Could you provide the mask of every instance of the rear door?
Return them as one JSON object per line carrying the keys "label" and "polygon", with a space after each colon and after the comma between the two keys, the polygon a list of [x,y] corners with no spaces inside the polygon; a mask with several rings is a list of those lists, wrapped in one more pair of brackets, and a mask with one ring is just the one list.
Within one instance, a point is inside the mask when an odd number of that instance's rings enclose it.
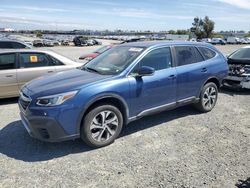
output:
{"label": "rear door", "polygon": [[21,88],[23,84],[33,79],[41,76],[46,74],[50,74],[56,72],[55,66],[52,64],[50,59],[47,55],[47,54],[42,53],[30,52],[22,52],[24,53],[19,53],[19,69],[17,69],[17,76],[18,84],[19,88]]}
{"label": "rear door", "polygon": [[208,69],[204,63],[204,60],[202,56],[195,46],[176,46],[174,47],[175,55],[176,66],[177,76],[177,101],[182,100],[188,99],[194,97],[198,97],[202,85],[205,81],[207,77],[207,73]]}
{"label": "rear door", "polygon": [[14,96],[18,96],[18,86],[17,79],[16,60],[16,53],[8,53],[4,54],[0,54],[0,98],[10,97]]}

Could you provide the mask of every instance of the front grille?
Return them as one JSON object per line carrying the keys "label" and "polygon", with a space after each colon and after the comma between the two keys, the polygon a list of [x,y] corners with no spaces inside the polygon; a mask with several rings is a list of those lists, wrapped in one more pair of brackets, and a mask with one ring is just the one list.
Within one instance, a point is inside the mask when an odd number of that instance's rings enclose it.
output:
{"label": "front grille", "polygon": [[31,102],[31,100],[27,95],[22,92],[20,92],[20,94],[19,103],[24,110],[26,110],[29,105]]}

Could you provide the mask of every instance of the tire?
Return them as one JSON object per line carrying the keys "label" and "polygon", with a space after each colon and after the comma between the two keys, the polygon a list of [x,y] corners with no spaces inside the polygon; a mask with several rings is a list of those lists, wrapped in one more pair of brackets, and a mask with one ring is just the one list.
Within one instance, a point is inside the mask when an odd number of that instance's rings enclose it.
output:
{"label": "tire", "polygon": [[88,113],[85,117],[81,128],[81,137],[84,142],[88,145],[94,148],[97,148],[106,146],[114,142],[114,141],[119,135],[122,129],[123,123],[123,117],[119,109],[112,105],[101,105],[96,107],[89,112]]}
{"label": "tire", "polygon": [[200,111],[201,112],[208,112],[212,110],[216,104],[218,96],[218,89],[216,84],[212,82],[205,84],[202,90],[200,95],[200,99],[198,103],[194,105],[196,109]]}

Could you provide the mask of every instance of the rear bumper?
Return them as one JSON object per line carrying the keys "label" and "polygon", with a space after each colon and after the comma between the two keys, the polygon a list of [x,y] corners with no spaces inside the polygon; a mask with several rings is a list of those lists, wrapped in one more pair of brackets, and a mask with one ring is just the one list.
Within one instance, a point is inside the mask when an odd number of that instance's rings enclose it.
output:
{"label": "rear bumper", "polygon": [[29,135],[35,138],[43,141],[52,142],[59,142],[67,140],[72,140],[80,137],[78,136],[80,135],[71,135],[67,134],[60,124],[54,119],[50,117],[38,116],[32,116],[26,117],[24,113],[21,110],[20,114],[22,122]]}

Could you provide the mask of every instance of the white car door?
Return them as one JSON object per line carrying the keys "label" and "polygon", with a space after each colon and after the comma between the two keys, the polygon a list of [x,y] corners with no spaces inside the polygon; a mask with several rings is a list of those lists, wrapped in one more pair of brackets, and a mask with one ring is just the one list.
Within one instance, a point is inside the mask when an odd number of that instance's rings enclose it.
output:
{"label": "white car door", "polygon": [[22,52],[24,53],[19,53],[19,69],[17,69],[17,75],[18,85],[20,89],[26,82],[32,81],[31,80],[46,74],[50,74],[56,72],[55,65],[54,67],[52,63],[51,65],[51,61],[47,54],[34,52]]}
{"label": "white car door", "polygon": [[5,54],[1,54],[0,57],[0,98],[4,98],[18,96],[18,90],[19,92],[17,80],[16,59],[16,54],[14,53],[7,53]]}

